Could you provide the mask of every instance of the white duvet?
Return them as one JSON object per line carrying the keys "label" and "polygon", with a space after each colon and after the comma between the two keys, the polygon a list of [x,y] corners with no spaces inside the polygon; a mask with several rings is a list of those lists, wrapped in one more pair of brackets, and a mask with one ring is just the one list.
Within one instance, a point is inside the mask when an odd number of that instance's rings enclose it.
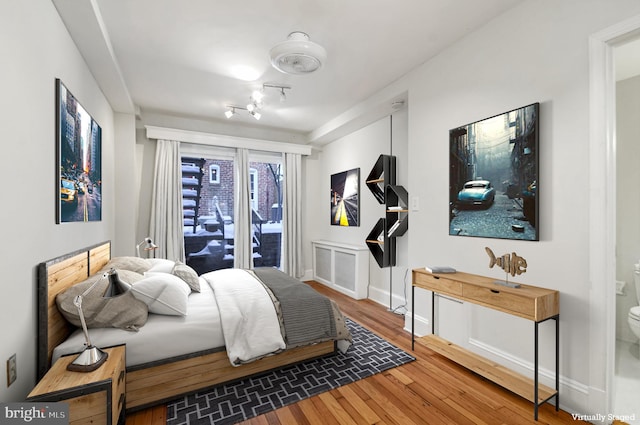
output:
{"label": "white duvet", "polygon": [[285,349],[286,345],[281,332],[280,322],[271,297],[265,288],[250,272],[240,269],[223,269],[201,275],[210,285],[214,292],[220,316],[227,353],[231,364],[238,366],[269,354],[275,353]]}

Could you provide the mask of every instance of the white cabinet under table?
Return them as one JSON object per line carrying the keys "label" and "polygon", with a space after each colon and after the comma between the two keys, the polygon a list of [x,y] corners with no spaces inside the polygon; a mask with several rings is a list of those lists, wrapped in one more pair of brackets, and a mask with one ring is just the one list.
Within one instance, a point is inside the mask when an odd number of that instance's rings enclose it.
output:
{"label": "white cabinet under table", "polygon": [[[442,274],[432,274],[423,269],[413,269],[412,274],[412,312],[415,312],[415,287],[432,291],[432,334],[416,339],[413,332],[415,314],[412,315],[412,350],[415,342],[423,345],[534,403],[534,420],[538,419],[538,407],[554,398],[557,411],[559,403],[559,291],[522,284],[517,288],[496,284],[495,279],[461,272]],[[534,321],[534,378],[530,379],[482,357],[435,335],[435,294],[441,294]],[[538,382],[539,363],[538,324],[551,319],[555,320],[555,389],[543,385]]]}

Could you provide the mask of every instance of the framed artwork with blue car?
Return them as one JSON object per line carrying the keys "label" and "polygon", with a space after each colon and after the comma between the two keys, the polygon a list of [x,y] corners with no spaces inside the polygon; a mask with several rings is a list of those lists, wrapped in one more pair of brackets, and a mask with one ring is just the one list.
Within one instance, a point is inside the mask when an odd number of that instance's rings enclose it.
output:
{"label": "framed artwork with blue car", "polygon": [[452,129],[449,133],[450,150],[449,203],[449,235],[539,241],[539,102],[526,106]]}

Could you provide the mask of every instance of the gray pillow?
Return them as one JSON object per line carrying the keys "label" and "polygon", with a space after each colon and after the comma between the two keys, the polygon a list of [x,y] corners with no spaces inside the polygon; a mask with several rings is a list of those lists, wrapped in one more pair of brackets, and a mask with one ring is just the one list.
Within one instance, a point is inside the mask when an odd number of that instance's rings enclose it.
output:
{"label": "gray pillow", "polygon": [[[109,278],[102,279],[104,273],[98,273],[64,291],[56,296],[56,302],[59,310],[66,320],[77,327],[81,327],[81,323],[77,308],[74,304],[75,297],[80,295],[98,280],[101,280],[91,292],[83,296],[82,308],[86,323],[88,328],[98,328],[111,327],[136,331],[145,324],[148,316],[148,307],[144,302],[137,300],[129,290],[124,292],[119,288],[112,286]],[[127,270],[117,270],[118,277],[124,281],[132,284],[142,279],[143,275]],[[105,294],[114,294],[106,297]]]}
{"label": "gray pillow", "polygon": [[172,271],[172,274],[180,278],[188,284],[192,291],[197,292],[201,292],[200,285],[200,281],[196,271],[189,266],[177,260]]}
{"label": "gray pillow", "polygon": [[141,274],[143,274],[151,269],[152,263],[145,259],[139,257],[127,256],[123,256],[121,257],[115,257],[110,260],[103,268],[100,273],[107,271],[111,269],[132,271]]}

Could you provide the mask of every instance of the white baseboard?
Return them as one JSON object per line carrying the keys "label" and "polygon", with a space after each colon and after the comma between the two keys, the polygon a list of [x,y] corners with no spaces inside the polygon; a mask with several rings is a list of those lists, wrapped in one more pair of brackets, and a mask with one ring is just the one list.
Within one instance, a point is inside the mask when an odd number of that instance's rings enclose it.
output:
{"label": "white baseboard", "polygon": [[309,281],[313,280],[313,270],[311,269],[306,269],[302,278],[300,278],[300,280],[305,281]]}
{"label": "white baseboard", "polygon": [[[369,286],[368,291],[368,298],[384,306],[389,309],[398,311],[403,314],[407,312],[409,307],[406,300],[402,297],[394,294],[393,298],[390,300],[389,295],[388,291],[373,287]],[[390,302],[391,301],[392,305],[390,306]]]}
{"label": "white baseboard", "polygon": [[[591,410],[590,407],[595,405],[590,400],[592,392],[588,385],[582,383],[567,377],[560,373],[559,382],[559,390],[560,408],[570,413],[583,414]],[[482,356],[497,362],[508,368],[525,376],[533,377],[534,367],[533,363],[496,348],[476,339],[470,338],[469,343],[470,349],[474,352]],[[540,383],[555,389],[555,371],[543,367],[539,367],[539,377]]]}
{"label": "white baseboard", "polygon": [[[560,408],[571,414],[595,417],[603,412],[606,408],[607,393],[600,389],[592,388],[587,385],[560,374]],[[493,360],[525,376],[533,376],[534,365],[530,362],[512,355],[504,351],[475,339],[470,338],[469,346],[478,354]],[[376,288],[368,287],[368,298],[377,303],[389,308],[389,292]],[[423,336],[431,333],[430,319],[417,315],[415,315],[415,337]],[[545,368],[540,368],[539,372],[540,382],[552,388],[555,388],[555,372]],[[405,312],[405,321],[404,330],[411,334],[412,312],[408,310],[411,306],[407,304]],[[405,304],[404,298],[395,295],[392,299],[392,309]],[[313,280],[312,270],[307,270],[302,280]]]}
{"label": "white baseboard", "polygon": [[[431,333],[431,327],[429,319],[416,315],[415,318],[415,331],[414,336],[417,338]],[[409,333],[411,333],[412,317],[412,312],[409,311],[405,316],[405,323],[404,330]]]}

